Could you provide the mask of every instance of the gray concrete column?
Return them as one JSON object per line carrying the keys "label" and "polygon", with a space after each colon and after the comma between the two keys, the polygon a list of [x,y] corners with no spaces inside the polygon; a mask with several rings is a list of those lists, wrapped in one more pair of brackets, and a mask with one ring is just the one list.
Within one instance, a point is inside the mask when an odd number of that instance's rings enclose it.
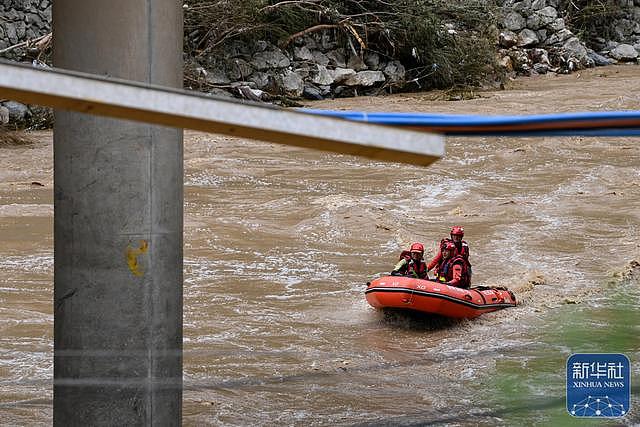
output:
{"label": "gray concrete column", "polygon": [[[54,311],[54,424],[62,426],[89,425],[179,425],[181,420],[182,374],[182,261],[183,185],[182,130],[73,113],[56,111],[54,134],[55,266]],[[167,86],[182,87],[182,2],[169,0],[54,0],[53,5],[54,41],[54,63],[57,67]]]}

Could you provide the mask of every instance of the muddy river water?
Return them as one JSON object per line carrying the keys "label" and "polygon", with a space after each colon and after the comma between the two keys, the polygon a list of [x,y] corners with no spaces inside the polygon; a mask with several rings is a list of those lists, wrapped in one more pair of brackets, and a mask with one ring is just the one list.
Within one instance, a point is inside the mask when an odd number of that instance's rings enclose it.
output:
{"label": "muddy river water", "polygon": [[[426,169],[193,132],[185,132],[184,425],[419,425],[426,423],[457,425],[583,425],[583,421],[569,417],[564,407],[566,358],[574,352],[621,352],[631,359],[634,383],[632,411],[621,424],[640,424],[640,313],[640,138],[448,138],[445,157]],[[49,425],[52,414],[53,339],[52,135],[47,132],[33,134],[34,145],[0,148],[0,425]],[[472,321],[450,322],[380,313],[366,305],[364,283],[393,266],[400,251],[414,240],[424,242],[431,252],[452,225],[464,225],[476,284],[508,285],[522,302],[518,307],[488,314]],[[640,109],[640,66],[596,68],[572,75],[516,80],[508,90],[483,93],[476,99],[455,102],[439,100],[433,92],[315,102],[313,108],[488,114],[515,114]]]}

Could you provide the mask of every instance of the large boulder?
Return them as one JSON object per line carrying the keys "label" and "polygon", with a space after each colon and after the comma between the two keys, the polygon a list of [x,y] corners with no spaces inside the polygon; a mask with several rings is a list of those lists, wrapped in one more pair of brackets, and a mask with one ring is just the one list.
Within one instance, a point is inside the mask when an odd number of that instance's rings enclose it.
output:
{"label": "large boulder", "polygon": [[14,101],[7,101],[2,104],[8,111],[9,123],[17,125],[24,125],[30,116],[30,112],[27,106],[18,102]]}
{"label": "large boulder", "polygon": [[638,51],[632,46],[628,44],[621,44],[611,51],[609,55],[616,60],[625,62],[630,61],[635,61],[638,57]]}
{"label": "large boulder", "polygon": [[333,80],[332,84],[337,84],[342,82],[348,79],[356,74],[355,70],[347,68],[337,68],[333,70],[327,70]]}
{"label": "large boulder", "polygon": [[317,64],[316,69],[312,74],[312,78],[311,80],[314,84],[319,85],[331,85],[334,81],[334,77],[330,71],[323,65]]}
{"label": "large boulder", "polygon": [[375,85],[376,83],[385,82],[385,77],[383,71],[361,71],[345,80],[344,84],[347,86],[360,86],[367,87]]}
{"label": "large boulder", "polygon": [[525,28],[527,22],[523,16],[516,12],[510,12],[504,19],[503,23],[505,28],[512,31],[519,31]]}
{"label": "large boulder", "polygon": [[557,10],[550,6],[548,6],[534,13],[540,18],[540,22],[542,26],[546,26],[551,24],[557,19],[558,15]]}
{"label": "large boulder", "polygon": [[499,35],[499,42],[500,46],[507,48],[509,48],[516,45],[518,41],[518,39],[517,35],[513,32],[509,30],[503,30]]}
{"label": "large boulder", "polygon": [[555,32],[566,29],[565,28],[565,23],[563,18],[556,18],[555,20],[548,25],[548,28]]}
{"label": "large boulder", "polygon": [[286,95],[294,97],[298,97],[302,96],[304,88],[304,82],[298,73],[290,70],[286,70],[282,77],[282,86]]}
{"label": "large boulder", "polygon": [[518,37],[518,41],[517,45],[520,47],[527,47],[535,45],[539,42],[539,38],[535,32],[527,28],[525,28],[519,33]]}
{"label": "large boulder", "polygon": [[546,42],[547,45],[551,45],[560,46],[575,35],[567,29],[563,29],[549,36]]}

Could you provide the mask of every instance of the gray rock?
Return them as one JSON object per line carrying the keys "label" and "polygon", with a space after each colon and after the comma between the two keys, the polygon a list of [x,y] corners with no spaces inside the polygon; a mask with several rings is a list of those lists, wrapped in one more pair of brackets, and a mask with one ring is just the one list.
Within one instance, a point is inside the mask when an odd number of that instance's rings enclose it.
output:
{"label": "gray rock", "polygon": [[634,47],[630,45],[626,44],[620,44],[614,49],[610,52],[610,56],[615,59],[622,62],[631,61],[635,61],[638,57],[638,53]]}
{"label": "gray rock", "polygon": [[49,6],[41,12],[41,15],[44,21],[44,22],[51,23],[52,19],[52,8],[53,7]]}
{"label": "gray rock", "polygon": [[292,71],[287,70],[282,77],[282,83],[285,94],[289,96],[298,97],[302,96],[304,88],[304,82],[300,75]]}
{"label": "gray rock", "polygon": [[347,65],[347,67],[353,69],[357,71],[367,70],[368,68],[364,61],[358,56],[354,55],[349,58]]}
{"label": "gray rock", "polygon": [[228,61],[227,64],[227,74],[229,78],[233,81],[244,80],[245,78],[253,73],[253,69],[251,65],[246,61],[240,58],[235,58]]}
{"label": "gray rock", "polygon": [[302,79],[307,79],[310,75],[310,69],[308,64],[304,63],[305,64],[301,64],[299,68],[295,69],[295,72],[299,75],[300,75]]}
{"label": "gray rock", "polygon": [[8,101],[3,103],[3,105],[8,111],[9,118],[9,122],[16,124],[21,124],[25,123],[27,119],[30,114],[28,107],[25,105],[15,101]]}
{"label": "gray rock", "polygon": [[256,88],[263,90],[267,89],[271,89],[273,86],[273,76],[266,72],[261,72],[259,71],[254,73],[249,76],[248,80],[255,83]]}
{"label": "gray rock", "polygon": [[542,43],[547,39],[548,30],[544,29],[541,29],[536,32],[536,33],[541,44]]}
{"label": "gray rock", "polygon": [[307,46],[302,46],[300,47],[294,47],[294,58],[295,60],[304,61],[313,61],[314,57],[312,53]]}
{"label": "gray rock", "polygon": [[319,88],[320,89],[323,96],[326,96],[330,94],[331,92],[331,87],[326,85],[320,85]]}
{"label": "gray rock", "polygon": [[10,8],[6,13],[3,20],[6,22],[10,22],[21,21],[24,19],[24,15],[22,12],[12,8]]}
{"label": "gray rock", "polygon": [[24,21],[20,21],[20,22],[15,23],[16,33],[17,39],[20,40],[24,39],[26,34],[26,25]]}
{"label": "gray rock", "polygon": [[317,85],[331,85],[334,81],[334,77],[324,65],[317,64],[317,67],[311,80],[311,81]]}
{"label": "gray rock", "polygon": [[536,73],[541,74],[546,74],[549,70],[550,67],[546,64],[537,63],[533,65],[533,69]]}
{"label": "gray rock", "polygon": [[499,38],[499,42],[500,46],[502,46],[506,48],[509,48],[516,45],[518,40],[517,35],[513,32],[509,30],[505,30],[500,33]]}
{"label": "gray rock", "polygon": [[564,44],[564,42],[572,37],[574,37],[573,33],[567,29],[563,29],[549,36],[545,43],[548,45],[556,45],[556,46]]}
{"label": "gray rock", "polygon": [[303,97],[307,99],[316,100],[320,100],[324,99],[320,89],[316,88],[318,87],[308,85],[304,87],[303,93]]}
{"label": "gray rock", "polygon": [[547,4],[546,0],[534,0],[531,5],[531,9],[536,10],[536,11],[544,8]]}
{"label": "gray rock", "polygon": [[547,50],[539,48],[534,48],[536,49],[531,49],[529,56],[533,63],[537,63],[541,64],[550,65],[550,63]]}
{"label": "gray rock", "polygon": [[615,61],[611,59],[598,54],[599,53],[593,52],[595,51],[588,50],[588,57],[593,61],[596,66],[604,66],[609,65],[614,63]]}
{"label": "gray rock", "polygon": [[258,89],[251,88],[250,86],[245,85],[241,85],[235,88],[240,96],[241,97],[253,101],[259,102],[269,100],[265,92]]}
{"label": "gray rock", "polygon": [[569,54],[569,56],[574,57],[582,61],[587,58],[588,54],[587,50],[583,43],[576,37],[572,37],[566,41],[563,46],[563,50]]}
{"label": "gray rock", "polygon": [[223,70],[218,69],[214,69],[209,71],[206,75],[205,79],[208,83],[216,85],[222,85],[229,84],[231,81]]}
{"label": "gray rock", "polygon": [[16,26],[14,24],[8,23],[10,24],[5,24],[5,28],[6,36],[10,43],[14,44],[18,43],[18,38],[16,30]]}
{"label": "gray rock", "polygon": [[332,78],[333,80],[332,84],[341,83],[356,74],[355,70],[346,68],[337,68],[334,70],[327,70]]}
{"label": "gray rock", "polygon": [[30,27],[44,28],[46,25],[42,20],[42,18],[37,14],[33,13],[30,13],[26,14],[25,19],[27,23]]}
{"label": "gray rock", "polygon": [[528,17],[526,22],[526,26],[528,29],[537,30],[544,26],[542,22],[541,16],[537,13],[535,13]]}
{"label": "gray rock", "polygon": [[348,86],[362,86],[367,87],[372,86],[377,83],[384,82],[385,78],[384,73],[380,71],[360,71],[346,80],[344,84]]}
{"label": "gray rock", "polygon": [[517,45],[520,47],[527,47],[531,46],[536,45],[539,41],[537,34],[533,31],[527,28],[523,29],[518,35],[518,41]]}
{"label": "gray rock", "polygon": [[405,80],[406,72],[405,68],[400,62],[396,60],[397,61],[392,61],[387,64],[383,71],[388,80],[393,83],[401,82]]}
{"label": "gray rock", "polygon": [[518,31],[523,29],[526,25],[526,21],[524,17],[518,13],[514,12],[510,12],[505,18],[503,23],[506,29],[513,31]]}
{"label": "gray rock", "polygon": [[514,12],[515,12],[524,16],[528,16],[533,12],[531,8],[532,4],[531,0],[525,0],[523,1],[514,3],[512,7]]}
{"label": "gray rock", "polygon": [[378,70],[380,66],[380,57],[377,53],[368,51],[364,54],[364,62],[369,70]]}
{"label": "gray rock", "polygon": [[257,52],[253,57],[251,63],[256,69],[261,70],[265,70],[271,68],[287,68],[290,64],[290,60],[279,50],[267,50],[269,51]]}
{"label": "gray rock", "polygon": [[555,32],[565,29],[565,23],[563,18],[557,18],[547,26],[549,29]]}
{"label": "gray rock", "polygon": [[329,63],[329,58],[323,53],[319,51],[313,51],[313,62],[316,62],[315,63],[326,67]]}
{"label": "gray rock", "polygon": [[7,107],[0,105],[0,125],[4,125],[8,124],[10,119],[9,110]]}
{"label": "gray rock", "polygon": [[540,23],[543,25],[550,25],[555,21],[558,16],[558,11],[554,8],[550,6],[545,7],[535,13],[540,17]]}
{"label": "gray rock", "polygon": [[343,48],[332,50],[326,53],[326,55],[329,60],[329,64],[330,64],[336,67],[340,67],[344,68],[346,65],[345,52]]}

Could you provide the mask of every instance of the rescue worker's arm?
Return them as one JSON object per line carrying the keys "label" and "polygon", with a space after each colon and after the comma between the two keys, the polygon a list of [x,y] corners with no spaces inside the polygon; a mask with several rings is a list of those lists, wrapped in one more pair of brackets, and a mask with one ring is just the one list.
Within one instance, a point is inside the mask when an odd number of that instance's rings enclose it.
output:
{"label": "rescue worker's arm", "polygon": [[391,273],[391,275],[402,275],[407,268],[408,262],[404,257],[403,259],[402,259],[398,262],[394,268]]}
{"label": "rescue worker's arm", "polygon": [[451,280],[445,283],[448,284],[446,285],[459,287],[461,284],[462,273],[463,269],[461,265],[459,264],[455,264],[452,268],[452,280]]}
{"label": "rescue worker's arm", "polygon": [[439,264],[442,259],[442,254],[440,250],[439,250],[435,257],[427,264],[427,271],[429,271],[431,270]]}

